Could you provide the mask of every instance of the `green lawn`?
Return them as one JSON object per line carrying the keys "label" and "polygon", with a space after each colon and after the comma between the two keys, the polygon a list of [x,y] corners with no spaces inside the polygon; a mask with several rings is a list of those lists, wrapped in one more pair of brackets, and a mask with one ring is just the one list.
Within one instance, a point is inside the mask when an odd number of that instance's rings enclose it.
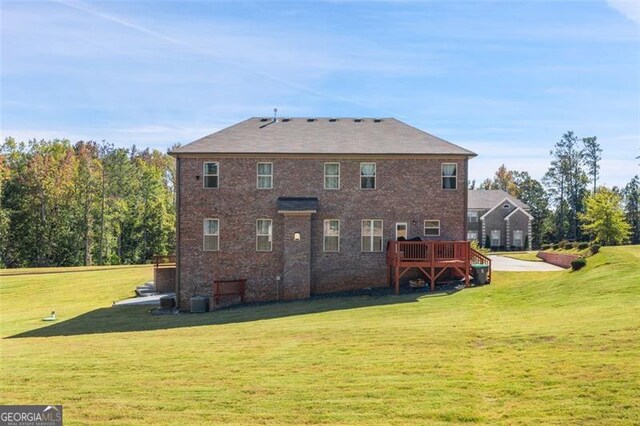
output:
{"label": "green lawn", "polygon": [[526,251],[522,252],[501,252],[500,255],[511,258],[521,260],[528,261],[541,262],[542,260],[535,255],[539,252],[537,251]]}
{"label": "green lawn", "polygon": [[[302,424],[428,424],[472,422],[492,424],[639,424],[640,416],[640,246],[608,248],[588,259],[588,267],[578,272],[528,273],[495,272],[491,285],[450,294],[339,298],[245,307],[198,315],[152,316],[142,307],[110,307],[112,301],[130,294],[134,285],[151,278],[151,268],[0,277],[1,323],[2,342],[2,375],[0,403],[64,404],[65,424],[181,424],[226,423],[234,424],[279,423]],[[61,320],[49,326],[39,320],[55,308]]]}

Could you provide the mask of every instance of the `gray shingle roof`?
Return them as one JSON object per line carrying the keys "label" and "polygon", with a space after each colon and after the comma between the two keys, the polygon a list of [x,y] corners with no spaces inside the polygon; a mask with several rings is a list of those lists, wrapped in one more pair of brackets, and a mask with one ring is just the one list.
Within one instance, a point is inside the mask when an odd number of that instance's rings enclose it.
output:
{"label": "gray shingle roof", "polygon": [[254,117],[204,137],[172,151],[174,155],[207,153],[252,154],[417,154],[477,156],[472,152],[392,118],[375,119],[369,118],[356,119],[352,118],[280,118],[274,123],[272,118],[267,119]]}
{"label": "gray shingle roof", "polygon": [[498,190],[468,190],[468,209],[491,209],[506,198],[508,198],[515,206],[528,210],[529,206],[518,199],[510,195],[506,191]]}

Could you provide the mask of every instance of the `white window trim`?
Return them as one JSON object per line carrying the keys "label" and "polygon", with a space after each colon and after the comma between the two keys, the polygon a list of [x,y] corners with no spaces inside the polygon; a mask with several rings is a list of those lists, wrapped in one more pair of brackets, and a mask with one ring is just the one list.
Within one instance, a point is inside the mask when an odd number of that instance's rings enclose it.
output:
{"label": "white window trim", "polygon": [[[203,251],[220,251],[220,220],[217,218],[207,218],[203,219]],[[218,222],[218,233],[216,234],[206,234],[204,231],[204,226],[205,222],[211,220],[213,220]],[[205,237],[207,236],[217,236],[218,242],[217,247],[218,245],[218,248],[214,250],[208,249],[205,248]]]}
{"label": "white window trim", "polygon": [[[524,248],[525,232],[521,230],[513,230],[512,233],[512,244],[515,248],[516,247]],[[515,235],[517,232],[521,233],[520,245],[517,245],[515,244],[516,240]]]}
{"label": "white window trim", "polygon": [[[359,189],[364,190],[373,190],[377,189],[377,163],[375,162],[360,162],[359,173],[359,181],[358,183]],[[373,188],[363,188],[362,185],[362,177],[363,179],[362,170],[362,165],[366,165],[364,164],[370,164],[374,165],[374,173],[373,177],[374,181],[374,185]]]}
{"label": "white window trim", "polygon": [[[325,162],[323,166],[323,185],[325,190],[340,190],[341,186],[341,181],[340,174],[341,170],[340,163],[338,162]],[[327,188],[326,181],[327,183],[327,177],[337,177],[338,179],[338,187],[336,188]],[[336,175],[327,175],[326,170],[326,166],[328,165],[337,165],[338,167],[338,174]]]}
{"label": "white window trim", "polygon": [[[271,162],[258,162],[256,165],[256,188],[262,190],[268,190],[273,189],[274,185],[273,170],[273,163]],[[271,166],[271,173],[267,175],[268,174],[259,174],[259,168],[261,164],[270,164]],[[269,187],[259,187],[260,177],[270,177],[271,186]]]}
{"label": "white window trim", "polygon": [[[456,163],[442,163],[441,166],[441,186],[442,190],[448,190],[452,191],[458,189],[458,164]],[[448,165],[454,165],[455,167],[455,175],[453,176],[445,176],[444,173],[444,167]],[[454,178],[455,186],[454,188],[444,188],[444,179],[446,178]]]}
{"label": "white window trim", "polygon": [[[489,233],[490,241],[490,247],[500,247],[502,240],[501,230],[492,229]],[[498,244],[496,245],[493,244],[494,240],[493,235],[493,233],[497,233],[498,237]]]}
{"label": "white window trim", "polygon": [[[431,237],[433,237],[440,236],[441,230],[441,224],[440,220],[428,219],[430,220],[424,220],[423,225],[423,232],[424,236]],[[427,222],[437,222],[438,226],[437,227],[438,233],[436,234],[427,234],[426,232],[427,226]],[[437,229],[434,227],[429,227],[429,229]]]}
{"label": "white window trim", "polygon": [[[323,222],[323,252],[331,253],[336,252],[340,252],[341,238],[340,233],[341,235],[341,223],[339,219],[325,219]],[[325,233],[325,224],[326,222],[330,222],[332,221],[337,221],[338,223],[338,233],[337,237],[338,241],[337,250],[327,250],[326,247],[326,243],[325,245],[327,235]],[[331,236],[329,237],[333,237],[335,236]]]}
{"label": "white window trim", "polygon": [[[260,218],[256,220],[256,251],[261,252],[272,252],[273,250],[273,223],[272,219],[266,218]],[[258,222],[261,221],[265,221],[265,220],[270,222],[270,227],[271,233],[269,234],[259,234],[259,229]],[[258,244],[259,239],[257,238],[262,236],[269,236],[269,240],[270,246],[269,250],[267,250],[259,249]]]}
{"label": "white window trim", "polygon": [[[467,241],[478,241],[479,237],[479,232],[476,230],[467,230]],[[475,236],[474,238],[470,238],[469,235],[471,233],[475,234]]]}
{"label": "white window trim", "polygon": [[[467,211],[467,222],[470,223],[477,223],[479,220],[479,215],[478,211]],[[474,220],[470,220],[470,217],[474,217],[475,218]]]}
{"label": "white window trim", "polygon": [[[208,162],[203,162],[202,176],[204,177],[202,179],[203,183],[203,188],[208,189],[218,189],[220,186],[220,167],[219,162],[211,161],[206,161]],[[208,177],[209,176],[216,176],[217,178],[217,186],[213,187],[208,187],[205,185],[206,181],[206,177]],[[217,174],[207,174],[206,171],[206,165],[209,164],[215,164],[217,165],[216,170],[217,170]]]}
{"label": "white window trim", "polygon": [[[361,222],[361,236],[360,240],[361,244],[361,252],[366,253],[378,253],[383,251],[384,247],[384,221],[381,219],[363,219]],[[382,234],[380,237],[381,239],[380,250],[375,250],[365,251],[363,245],[362,238],[366,236],[362,234],[362,229],[365,221],[371,221],[371,233],[370,237],[372,249],[373,247],[374,238],[375,234],[374,229],[373,222],[378,221],[381,223]]]}
{"label": "white window trim", "polygon": [[407,234],[405,238],[407,238],[408,240],[409,230],[408,223],[406,222],[396,222],[395,227],[395,239],[397,242],[398,238],[398,225],[404,225],[405,227],[406,234]]}

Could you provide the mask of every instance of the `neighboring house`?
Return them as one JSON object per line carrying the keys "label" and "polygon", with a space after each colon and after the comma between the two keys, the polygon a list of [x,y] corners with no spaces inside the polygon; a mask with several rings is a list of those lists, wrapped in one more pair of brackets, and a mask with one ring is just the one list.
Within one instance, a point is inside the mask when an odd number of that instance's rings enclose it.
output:
{"label": "neighboring house", "polygon": [[468,161],[474,153],[394,119],[312,118],[251,118],[172,151],[177,163],[177,259],[176,290],[179,307],[186,307],[193,295],[209,295],[214,280],[246,279],[246,302],[305,298],[315,294],[387,285],[385,255],[386,242],[400,237],[433,240],[465,240],[466,232]]}
{"label": "neighboring house", "polygon": [[531,228],[533,218],[529,212],[529,206],[506,192],[501,190],[468,190],[467,240],[477,240],[482,247],[489,247],[493,249],[508,250],[531,250],[532,232]]}

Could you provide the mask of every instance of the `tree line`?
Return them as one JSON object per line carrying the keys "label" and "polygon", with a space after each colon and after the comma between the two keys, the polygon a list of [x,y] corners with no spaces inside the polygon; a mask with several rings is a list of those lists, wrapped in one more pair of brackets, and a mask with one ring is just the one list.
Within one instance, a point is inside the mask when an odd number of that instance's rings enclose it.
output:
{"label": "tree line", "polygon": [[0,267],[61,266],[129,264],[149,262],[154,254],[167,254],[175,250],[175,210],[174,201],[175,179],[175,164],[173,158],[157,150],[138,150],[135,145],[130,148],[117,148],[111,144],[80,141],[74,144],[67,140],[32,140],[26,143],[7,138],[0,148]]}
{"label": "tree line", "polygon": [[606,245],[614,245],[626,243],[640,244],[640,178],[636,174],[623,188],[599,186],[601,155],[603,151],[596,137],[577,137],[571,130],[563,135],[550,152],[551,158],[549,167],[541,181],[534,179],[525,171],[509,170],[504,164],[499,167],[492,178],[488,178],[478,184],[474,181],[470,182],[470,189],[495,189],[505,191],[529,205],[532,217],[532,244],[536,249],[544,243],[558,242],[563,240],[580,241],[593,241]]}
{"label": "tree line", "polygon": [[[119,148],[107,143],[61,140],[17,142],[8,137],[0,147],[0,267],[59,266],[133,264],[149,262],[155,254],[167,254],[175,251],[175,163],[173,158],[157,150],[139,150],[135,147]],[[636,174],[624,188],[598,186],[602,148],[595,137],[578,138],[573,132],[566,132],[553,148],[549,168],[540,182],[525,171],[509,170],[504,164],[489,178],[480,183],[470,182],[470,189],[498,189],[503,190],[527,203],[533,218],[533,247],[566,239],[577,241],[595,240],[603,244],[640,243],[640,179]]]}

